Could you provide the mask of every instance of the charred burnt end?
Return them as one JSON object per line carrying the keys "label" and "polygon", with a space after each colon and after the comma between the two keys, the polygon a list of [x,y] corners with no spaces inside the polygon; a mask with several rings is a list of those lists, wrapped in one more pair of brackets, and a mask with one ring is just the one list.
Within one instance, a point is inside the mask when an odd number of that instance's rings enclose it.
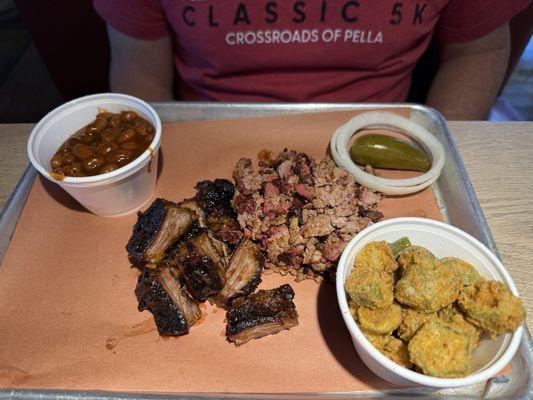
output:
{"label": "charred burnt end", "polygon": [[245,297],[239,297],[232,301],[226,315],[227,321],[226,334],[229,341],[239,345],[253,339],[257,339],[264,336],[277,333],[282,330],[289,329],[298,325],[298,315],[293,300],[294,296],[294,292],[290,285],[286,284],[275,289],[267,290],[261,290],[254,294],[251,294]]}
{"label": "charred burnt end", "polygon": [[177,204],[163,199],[157,198],[144,213],[139,213],[137,222],[134,226],[132,234],[126,248],[129,254],[138,262],[133,264],[140,264],[149,265],[154,267],[164,260],[167,249],[177,240],[190,229],[191,226],[197,219],[196,215],[190,210],[181,207]]}
{"label": "charred burnt end", "polygon": [[253,292],[261,282],[261,275],[264,264],[264,258],[257,247],[252,241],[246,240],[239,245],[234,252],[230,261],[226,274],[226,283],[223,289],[217,298],[217,304],[225,308],[232,299],[238,296],[247,295]]}
{"label": "charred burnt end", "polygon": [[162,225],[167,212],[167,208],[164,199],[157,198],[144,213],[139,211],[137,214],[138,219],[133,228],[132,236],[126,246],[126,250],[131,256],[135,262],[134,265],[142,265],[143,254],[152,242]]}
{"label": "charred burnt end", "polygon": [[213,260],[207,256],[200,254],[197,250],[191,243],[187,242],[181,246],[177,264],[182,274],[182,276],[191,294],[197,301],[202,302],[206,301],[209,297],[214,296],[220,292],[224,286],[224,282]]}
{"label": "charred burnt end", "polygon": [[146,268],[139,277],[135,292],[138,302],[138,311],[149,310],[153,315],[159,334],[163,336],[173,336],[187,334],[189,331],[189,325],[185,317],[177,305],[173,302],[168,294],[157,279],[157,273]]}
{"label": "charred burnt end", "polygon": [[231,210],[231,201],[235,192],[235,187],[233,183],[226,179],[216,179],[213,181],[202,181],[197,183],[196,187],[197,193],[196,198],[202,208],[208,214],[221,209],[227,210]]}
{"label": "charred burnt end", "polygon": [[196,188],[197,189],[196,200],[206,215],[206,223],[208,230],[221,240],[232,247],[238,244],[242,237],[242,232],[239,224],[237,220],[237,214],[231,204],[233,198],[235,193],[235,187],[233,183],[226,179],[216,179],[212,181],[202,181],[197,183]]}

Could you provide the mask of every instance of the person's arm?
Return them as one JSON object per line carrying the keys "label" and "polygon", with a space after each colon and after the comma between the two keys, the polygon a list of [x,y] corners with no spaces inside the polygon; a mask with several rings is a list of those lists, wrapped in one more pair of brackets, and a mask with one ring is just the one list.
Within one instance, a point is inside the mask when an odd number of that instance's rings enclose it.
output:
{"label": "person's arm", "polygon": [[486,118],[498,94],[506,72],[510,48],[510,44],[508,24],[506,23],[490,33],[478,39],[464,43],[450,43],[442,44],[440,51],[440,66],[430,89],[426,103],[440,111],[447,118],[451,120],[482,120]]}
{"label": "person's arm", "polygon": [[121,33],[108,24],[107,27],[111,50],[110,85],[112,91],[136,96],[146,100],[154,101],[173,100],[173,95],[172,91],[174,75],[172,44],[169,37],[155,40],[142,40],[130,37]]}

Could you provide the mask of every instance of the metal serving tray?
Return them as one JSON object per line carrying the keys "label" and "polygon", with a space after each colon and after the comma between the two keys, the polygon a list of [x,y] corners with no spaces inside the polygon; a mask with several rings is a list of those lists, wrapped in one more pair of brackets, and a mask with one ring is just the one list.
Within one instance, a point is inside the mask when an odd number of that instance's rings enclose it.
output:
{"label": "metal serving tray", "polygon": [[[202,120],[211,120],[307,113],[396,108],[403,108],[408,111],[411,119],[423,125],[437,137],[443,145],[447,155],[447,161],[442,174],[433,187],[440,208],[447,222],[473,235],[498,255],[497,248],[475,194],[465,167],[457,150],[455,142],[443,117],[434,110],[420,105],[406,104],[309,103],[301,104],[171,102],[170,102],[153,104],[163,122]],[[485,383],[474,385],[464,388],[441,390],[419,387],[381,391],[349,392],[351,393],[273,394],[190,393],[178,394],[123,393],[94,391],[84,392],[57,390],[0,390],[0,399],[14,398],[19,399],[137,399],[145,398],[154,399],[212,399],[216,398],[255,399],[275,398],[280,399],[333,399],[356,398],[486,398],[490,399],[503,398],[533,398],[532,360],[533,342],[526,326],[524,337],[517,353],[511,362],[511,373],[491,379]],[[15,188],[0,216],[0,264],[4,256],[37,173],[29,166]]]}

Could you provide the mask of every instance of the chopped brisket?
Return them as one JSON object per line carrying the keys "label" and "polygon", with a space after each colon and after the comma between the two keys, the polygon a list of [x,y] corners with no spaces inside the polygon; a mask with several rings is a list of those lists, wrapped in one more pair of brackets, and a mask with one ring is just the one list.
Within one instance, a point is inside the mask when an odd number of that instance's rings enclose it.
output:
{"label": "chopped brisket", "polygon": [[235,167],[233,174],[237,187],[232,204],[238,215],[237,219],[244,232],[244,236],[258,242],[261,248],[266,254],[266,267],[284,274],[289,273],[295,275],[297,280],[311,278],[319,280],[326,276],[334,276],[337,261],[347,242],[357,233],[370,224],[382,218],[382,214],[376,210],[380,195],[366,188],[359,186],[345,170],[336,166],[331,159],[325,158],[317,163],[307,154],[284,150],[275,158],[267,151],[261,151],[258,172],[254,171],[251,160],[242,158]]}

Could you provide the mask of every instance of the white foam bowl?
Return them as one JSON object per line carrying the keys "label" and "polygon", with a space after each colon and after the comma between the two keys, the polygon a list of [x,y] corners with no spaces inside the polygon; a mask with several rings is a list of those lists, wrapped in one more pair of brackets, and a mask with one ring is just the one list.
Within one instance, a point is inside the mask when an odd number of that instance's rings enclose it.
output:
{"label": "white foam bowl", "polygon": [[[28,155],[33,166],[46,178],[60,186],[88,210],[98,216],[120,216],[134,212],[148,202],[154,194],[157,176],[158,158],[161,139],[161,121],[154,109],[147,102],[132,96],[113,93],[107,93],[87,96],[70,101],[48,113],[35,127],[30,136],[27,147]],[[154,139],[146,151],[130,163],[109,173],[85,177],[66,177],[60,181],[52,172],[50,160],[58,149],[72,134],[93,121],[98,113],[103,110],[115,113],[122,111],[133,111],[153,124],[155,131]]]}
{"label": "white foam bowl", "polygon": [[366,338],[354,320],[349,310],[344,285],[354,266],[355,257],[364,246],[370,242],[383,240],[393,242],[405,236],[409,237],[411,243],[424,247],[440,258],[450,256],[458,257],[473,265],[481,275],[488,279],[505,282],[515,296],[519,294],[510,276],[501,262],[486,246],[470,235],[452,226],[435,220],[409,217],[410,218],[395,218],[382,221],[368,227],[355,236],[347,245],[338,263],[336,286],[338,301],[344,321],[349,331],[357,353],[368,368],[381,378],[395,384],[406,385],[420,385],[439,388],[458,387],[465,386],[485,381],[500,372],[511,360],[518,348],[523,330],[521,325],[515,332],[500,336],[494,341],[484,336],[473,353],[473,372],[464,378],[440,378],[428,376],[405,368],[392,361],[376,349]]}

